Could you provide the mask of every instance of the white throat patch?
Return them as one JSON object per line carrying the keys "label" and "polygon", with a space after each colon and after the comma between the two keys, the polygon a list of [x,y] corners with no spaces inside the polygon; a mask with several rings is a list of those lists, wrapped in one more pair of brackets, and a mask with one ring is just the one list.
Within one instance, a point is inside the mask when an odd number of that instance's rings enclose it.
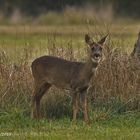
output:
{"label": "white throat patch", "polygon": [[101,62],[100,61],[100,59],[98,60],[94,60],[96,59],[91,58],[92,62],[97,63]]}

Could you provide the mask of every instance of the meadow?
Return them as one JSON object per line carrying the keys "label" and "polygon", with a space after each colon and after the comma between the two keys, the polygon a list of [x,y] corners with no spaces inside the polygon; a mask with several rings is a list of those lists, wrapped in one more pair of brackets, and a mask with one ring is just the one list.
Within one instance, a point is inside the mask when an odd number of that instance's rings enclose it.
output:
{"label": "meadow", "polygon": [[[90,139],[94,140],[99,139],[106,140],[110,139],[117,140],[126,140],[124,139],[132,140],[136,140],[140,139],[140,77],[139,79],[140,72],[140,68],[130,56],[134,46],[140,26],[139,22],[131,23],[124,23],[85,25],[47,25],[1,25],[0,28],[0,139],[55,139]],[[42,114],[45,119],[38,121],[30,119],[30,104],[31,94],[33,90],[33,80],[30,68],[32,61],[36,58],[43,55],[52,55],[62,57],[69,60],[82,61],[86,58],[86,45],[84,40],[84,36],[87,32],[96,40],[109,32],[109,37],[104,49],[104,60],[99,67],[97,74],[94,78],[91,83],[93,87],[90,92],[88,98],[89,113],[91,122],[90,124],[85,124],[82,120],[82,112],[78,113],[78,122],[72,122],[71,119],[72,114],[71,109],[71,98],[68,91],[61,90],[54,87],[50,90],[48,94],[43,97],[42,104]]]}

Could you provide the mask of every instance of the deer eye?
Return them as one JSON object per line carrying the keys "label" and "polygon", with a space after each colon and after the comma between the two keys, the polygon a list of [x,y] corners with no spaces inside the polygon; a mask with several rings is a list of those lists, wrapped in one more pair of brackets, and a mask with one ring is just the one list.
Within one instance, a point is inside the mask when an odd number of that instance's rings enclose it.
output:
{"label": "deer eye", "polygon": [[102,47],[98,48],[101,50],[102,50]]}
{"label": "deer eye", "polygon": [[92,47],[91,50],[94,51],[95,49],[95,47]]}

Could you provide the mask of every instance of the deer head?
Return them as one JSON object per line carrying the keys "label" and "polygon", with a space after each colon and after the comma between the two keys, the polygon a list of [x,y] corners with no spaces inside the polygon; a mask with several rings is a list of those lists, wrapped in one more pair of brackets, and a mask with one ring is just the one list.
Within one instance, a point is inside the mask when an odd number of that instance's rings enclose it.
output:
{"label": "deer head", "polygon": [[94,42],[91,37],[87,34],[85,36],[85,42],[88,44],[89,48],[89,55],[92,61],[92,62],[97,63],[99,63],[102,58],[102,47],[103,47],[105,42],[108,35],[107,35],[99,40],[98,42]]}

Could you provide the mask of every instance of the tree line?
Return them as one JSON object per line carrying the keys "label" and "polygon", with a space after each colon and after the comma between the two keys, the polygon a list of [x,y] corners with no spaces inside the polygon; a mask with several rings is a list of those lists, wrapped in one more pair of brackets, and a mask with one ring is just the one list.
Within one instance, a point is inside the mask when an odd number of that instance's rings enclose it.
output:
{"label": "tree line", "polygon": [[140,0],[134,0],[136,1],[128,0],[85,0],[87,1],[83,0],[0,0],[0,12],[4,14],[4,16],[10,16],[11,13],[16,9],[20,10],[20,11],[26,15],[36,16],[40,14],[51,10],[52,11],[63,11],[63,9],[67,6],[74,6],[78,7],[83,6],[87,3],[88,3],[101,7],[105,5],[110,4],[113,6],[114,13],[117,15],[125,16],[140,17],[140,7],[139,9],[140,4]]}

